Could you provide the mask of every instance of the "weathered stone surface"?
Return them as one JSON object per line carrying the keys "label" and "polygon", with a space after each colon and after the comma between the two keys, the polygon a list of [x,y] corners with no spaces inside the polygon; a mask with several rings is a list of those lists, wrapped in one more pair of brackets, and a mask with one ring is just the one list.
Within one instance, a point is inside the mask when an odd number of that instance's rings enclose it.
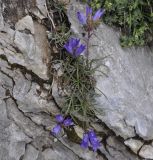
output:
{"label": "weathered stone surface", "polygon": [[[34,73],[38,74],[41,78],[46,79],[47,79],[47,69],[46,65],[43,64],[43,60],[42,53],[40,53],[39,48],[39,43],[37,46],[36,41],[32,35],[23,33],[16,31],[15,35],[15,39],[14,42],[21,52],[17,54],[23,54],[23,58],[22,61],[18,62],[19,63],[22,65],[25,65],[29,70],[31,69]],[[43,65],[40,65],[41,64]]]}
{"label": "weathered stone surface", "polygon": [[26,16],[17,22],[15,26],[15,29],[19,31],[22,31],[26,29],[29,30],[33,35],[34,33],[34,26],[33,21],[31,16],[28,15]]}
{"label": "weathered stone surface", "polygon": [[0,159],[3,160],[20,160],[20,157],[24,154],[25,150],[25,144],[31,142],[31,138],[30,138],[26,135],[25,134],[11,119],[8,119],[7,109],[6,108],[6,104],[4,101],[0,100],[0,107],[1,111],[0,116]]}
{"label": "weathered stone surface", "polygon": [[139,140],[131,139],[129,139],[124,142],[126,146],[128,146],[133,152],[137,154],[137,153],[142,146],[143,144],[143,142]]}
{"label": "weathered stone surface", "polygon": [[[47,41],[47,37],[46,39],[42,36],[42,32],[45,33],[44,27],[41,33],[39,28],[39,33],[36,31],[38,35],[35,35],[35,37],[29,34],[22,33],[18,31],[15,32],[11,29],[6,30],[7,33],[0,33],[0,43],[2,44],[0,47],[0,55],[6,56],[10,63],[13,64],[18,64],[27,67],[28,70],[31,70],[41,78],[46,80],[47,78],[48,80],[47,69],[47,64],[49,61],[49,49],[47,46],[48,42]],[[43,42],[45,43],[46,40],[46,44],[42,45],[39,45]],[[14,41],[13,43],[13,39],[15,37]],[[48,60],[47,58],[48,55]]]}
{"label": "weathered stone surface", "polygon": [[[1,28],[2,32],[0,34],[0,44],[1,42],[0,51],[0,55],[5,55],[11,64],[18,64],[24,66],[29,70],[31,70],[41,78],[47,80],[49,79],[47,72],[48,64],[50,60],[51,56],[50,55],[50,50],[46,34],[46,29],[43,25],[38,23],[37,21],[33,21],[31,17],[32,16],[27,15],[21,19],[15,24],[15,31],[12,26],[11,29],[7,22],[6,24],[5,22],[5,27]],[[28,29],[30,32],[26,33]]]}
{"label": "weathered stone surface", "polygon": [[[90,58],[101,58],[107,56],[101,63],[102,67],[100,67],[100,70],[106,73],[108,77],[104,76],[98,76],[99,73],[96,74],[97,88],[101,90],[106,96],[101,96],[96,99],[98,104],[95,108],[97,111],[97,116],[110,128],[118,135],[126,139],[134,136],[137,134],[145,140],[149,140],[153,139],[153,100],[153,69],[152,71],[153,63],[153,55],[151,49],[148,47],[143,47],[131,48],[127,49],[121,48],[119,40],[119,32],[114,30],[103,24],[101,24],[95,32],[96,36],[92,36],[90,45],[97,45],[90,48]],[[77,19],[76,14],[78,10],[84,11],[84,6],[77,2],[73,1],[69,8],[68,13],[69,19],[71,23],[71,27],[74,32],[81,38],[83,32]],[[105,66],[104,68],[103,63]]]}
{"label": "weathered stone surface", "polygon": [[47,8],[46,4],[46,0],[36,0],[36,5],[39,9],[45,18],[46,16],[47,18],[47,9],[45,8]]}
{"label": "weathered stone surface", "polygon": [[108,137],[108,139],[106,141],[106,148],[102,146],[101,151],[104,155],[105,154],[108,160],[124,160],[122,159],[127,160],[139,160],[139,158],[135,155],[131,154],[133,153],[128,152],[126,147],[119,141],[118,140],[117,138],[112,136],[113,137]]}
{"label": "weathered stone surface", "polygon": [[153,146],[149,145],[144,145],[141,149],[139,153],[140,156],[146,159],[153,159]]}
{"label": "weathered stone surface", "polygon": [[[36,113],[43,112],[50,113],[54,114],[54,115],[58,113],[58,110],[56,106],[53,102],[54,101],[47,101],[47,97],[49,94],[46,88],[46,92],[44,87],[44,89],[40,87],[37,83],[33,83],[25,78],[24,77],[17,69],[14,75],[14,79],[15,83],[13,90],[13,94],[14,98],[18,101],[18,106],[24,113],[29,112]],[[43,97],[40,95],[44,94]]]}
{"label": "weathered stone surface", "polygon": [[32,145],[27,145],[27,148],[24,155],[23,160],[38,160],[39,152],[39,151],[35,149]]}
{"label": "weathered stone surface", "polygon": [[[4,27],[4,21],[2,13],[2,8],[0,6],[0,29],[1,31]],[[0,5],[3,5],[1,3],[0,1]]]}
{"label": "weathered stone surface", "polygon": [[14,42],[21,52],[31,59],[34,59],[36,53],[35,50],[35,46],[36,48],[35,44],[34,39],[32,35],[23,33],[16,31],[15,36],[15,38]]}
{"label": "weathered stone surface", "polygon": [[78,160],[80,159],[76,156],[74,156],[73,152],[68,149],[60,144],[61,143],[56,143],[54,147],[54,150],[50,149],[43,150],[45,151],[42,153],[42,154],[45,160],[50,160],[52,156],[52,160],[59,160],[57,159],[68,160],[66,159],[71,160]]}

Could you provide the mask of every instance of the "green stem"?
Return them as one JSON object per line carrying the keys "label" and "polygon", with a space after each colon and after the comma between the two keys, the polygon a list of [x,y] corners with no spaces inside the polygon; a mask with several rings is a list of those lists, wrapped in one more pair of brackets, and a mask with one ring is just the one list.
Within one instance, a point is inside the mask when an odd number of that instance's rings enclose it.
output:
{"label": "green stem", "polygon": [[86,51],[87,61],[87,67],[89,67],[89,45],[91,34],[89,30],[87,33],[87,41],[86,45],[87,47]]}

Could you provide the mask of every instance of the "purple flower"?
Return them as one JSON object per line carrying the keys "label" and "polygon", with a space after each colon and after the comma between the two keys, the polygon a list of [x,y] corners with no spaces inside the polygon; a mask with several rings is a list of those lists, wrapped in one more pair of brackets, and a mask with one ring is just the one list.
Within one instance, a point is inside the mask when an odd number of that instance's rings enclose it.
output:
{"label": "purple flower", "polygon": [[103,9],[99,9],[95,14],[93,17],[93,21],[95,21],[99,20],[104,13],[104,9],[102,10]]}
{"label": "purple flower", "polygon": [[86,46],[82,44],[76,49],[75,54],[77,56],[78,56],[85,50]]}
{"label": "purple flower", "polygon": [[57,116],[55,117],[57,122],[61,122],[59,123],[63,122],[64,118],[61,114],[57,114],[59,115],[55,115]]}
{"label": "purple flower", "polygon": [[89,130],[88,136],[89,134],[89,139],[92,147],[94,151],[98,151],[96,150],[100,147],[100,143],[94,131],[92,129],[90,132]]}
{"label": "purple flower", "polygon": [[59,114],[55,116],[55,118],[57,122],[57,123],[53,129],[52,128],[52,132],[54,135],[58,135],[56,134],[60,133],[61,130],[63,126],[66,127],[68,127],[74,125],[74,124],[71,118],[68,118],[64,119],[64,117],[60,114]]}
{"label": "purple flower", "polygon": [[52,129],[52,133],[55,135],[57,135],[61,130],[62,129],[60,125],[58,124]]}
{"label": "purple flower", "polygon": [[92,130],[91,130],[88,132],[90,138],[91,137],[96,137],[96,135],[94,131]]}
{"label": "purple flower", "polygon": [[89,17],[87,16],[92,15],[92,8],[87,5],[86,8],[86,17]]}
{"label": "purple flower", "polygon": [[77,16],[79,21],[82,25],[86,25],[87,23],[88,18],[91,14],[92,19],[90,19],[94,22],[100,19],[101,17],[104,13],[104,9],[100,9],[97,11],[96,12],[94,16],[92,18],[92,8],[87,5],[86,8],[86,16],[82,13],[81,12],[77,12]]}
{"label": "purple flower", "polygon": [[81,147],[86,148],[89,146],[89,142],[90,144],[93,149],[93,151],[98,151],[96,150],[100,147],[100,143],[94,131],[92,130],[90,130],[90,131],[84,134],[81,144]]}
{"label": "purple flower", "polygon": [[65,119],[63,123],[65,127],[66,126],[70,126],[74,125],[74,124],[71,118],[66,118],[68,119]]}
{"label": "purple flower", "polygon": [[86,148],[84,149],[88,148],[89,144],[89,137],[87,133],[86,132],[83,136],[82,142],[81,143],[81,147]]}
{"label": "purple flower", "polygon": [[78,44],[80,43],[80,39],[73,38],[69,38],[71,39],[64,45],[64,47],[73,57],[77,57],[78,56],[85,50],[86,46],[82,44]]}

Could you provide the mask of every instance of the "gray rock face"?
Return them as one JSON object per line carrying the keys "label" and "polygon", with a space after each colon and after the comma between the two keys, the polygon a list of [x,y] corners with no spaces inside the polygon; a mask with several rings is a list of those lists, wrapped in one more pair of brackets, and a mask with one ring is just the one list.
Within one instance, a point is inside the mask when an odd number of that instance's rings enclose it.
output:
{"label": "gray rock face", "polygon": [[20,129],[14,122],[9,119],[8,118],[7,110],[6,105],[6,104],[4,101],[0,100],[0,106],[1,110],[0,117],[1,115],[0,122],[0,159],[3,160],[19,160],[22,155],[24,154],[25,150],[25,145],[30,142],[31,142],[31,138],[30,138],[21,130]]}
{"label": "gray rock face", "polygon": [[34,26],[33,22],[32,17],[27,15],[28,16],[26,16],[20,20],[16,23],[15,28],[17,30],[22,31],[26,29],[29,30],[33,35],[34,33]]}
{"label": "gray rock face", "polygon": [[[100,70],[106,73],[108,77],[104,76],[98,76],[99,73],[96,74],[97,88],[101,90],[106,96],[106,97],[102,95],[97,98],[98,105],[94,107],[96,108],[98,118],[100,119],[110,128],[118,135],[124,138],[129,138],[133,137],[137,134],[145,140],[153,140],[153,89],[153,55],[151,49],[148,47],[141,47],[125,49],[121,48],[119,41],[119,32],[116,31],[103,24],[101,24],[97,29],[94,36],[91,39],[90,45],[92,46],[90,50],[90,58],[101,58],[107,56],[101,63]],[[74,32],[80,37],[81,37],[82,30],[78,21],[76,17],[76,12],[80,10],[84,11],[84,7],[78,3],[73,2],[70,6],[68,11],[69,19],[71,23],[71,27]]]}
{"label": "gray rock face", "polygon": [[[2,45],[0,49],[0,55],[2,55],[6,56],[10,63],[13,64],[17,64],[21,65],[25,67],[29,70],[31,70],[41,78],[46,80],[48,79],[47,70],[47,65],[49,61],[49,48],[47,39],[45,34],[46,34],[44,27],[44,26],[37,24],[37,22],[36,21],[33,30],[35,29],[35,33],[34,35],[18,32],[20,31],[15,31],[9,28],[8,27],[6,23],[6,27],[3,33],[1,31],[0,36],[0,42]],[[22,23],[22,20],[20,20],[20,23]],[[24,26],[25,24],[27,22],[24,22]]]}
{"label": "gray rock face", "polygon": [[126,150],[126,146],[125,148],[124,144],[120,143],[117,139],[116,137],[110,136],[112,137],[108,137],[106,141],[106,145],[104,147],[102,144],[100,151],[101,149],[101,152],[105,155],[108,160],[124,160],[122,159],[127,160],[139,160],[139,158],[135,155],[134,155]]}
{"label": "gray rock face", "polygon": [[126,146],[128,146],[133,152],[137,154],[140,148],[142,147],[143,143],[142,141],[133,139],[129,139],[124,142]]}
{"label": "gray rock face", "polygon": [[[47,68],[45,64],[43,62],[43,57],[42,53],[44,52],[45,53],[48,54],[48,53],[43,51],[45,50],[45,48],[41,48],[40,43],[46,43],[47,45],[47,39],[41,39],[44,37],[41,37],[42,34],[36,31],[34,36],[30,34],[22,33],[18,31],[15,32],[15,37],[14,42],[15,44],[21,52],[17,54],[22,54],[23,56],[20,62],[21,62],[21,65],[23,65],[27,67],[27,69],[31,70],[35,73],[39,75],[40,77],[44,79],[48,79],[47,74]],[[44,35],[45,33],[42,26],[42,31]],[[32,32],[34,31],[34,27],[31,31]],[[46,40],[46,42],[44,41],[41,40]],[[20,23],[22,23],[21,20]],[[26,23],[25,21],[24,24]],[[27,23],[26,25],[28,25]],[[45,58],[45,55],[44,56]]]}
{"label": "gray rock face", "polygon": [[58,145],[57,143],[54,149],[55,150],[50,149],[46,149],[42,154],[45,159],[46,160],[50,160],[52,156],[52,160],[57,160],[57,159],[61,160],[59,159],[65,160],[69,159],[70,160],[78,160],[80,159],[76,156],[74,156],[73,152],[69,150],[65,147],[63,145],[61,148],[60,144]]}
{"label": "gray rock face", "polygon": [[35,149],[32,145],[28,144],[30,145],[27,145],[27,148],[23,158],[23,160],[32,160],[30,159],[34,160],[37,160],[39,155],[39,151]]}
{"label": "gray rock face", "polygon": [[144,158],[149,159],[153,159],[153,146],[149,145],[144,145],[141,149],[139,155]]}
{"label": "gray rock face", "polygon": [[46,1],[44,0],[36,0],[36,4],[38,8],[45,18],[46,16],[47,18],[47,13],[46,6],[47,8],[46,4]]}

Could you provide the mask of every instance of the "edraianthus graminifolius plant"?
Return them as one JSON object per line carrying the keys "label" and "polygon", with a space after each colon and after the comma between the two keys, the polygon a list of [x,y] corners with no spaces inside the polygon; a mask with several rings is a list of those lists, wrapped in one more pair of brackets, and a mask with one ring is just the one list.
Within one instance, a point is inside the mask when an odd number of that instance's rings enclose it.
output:
{"label": "edraianthus graminifolius plant", "polygon": [[86,8],[86,14],[82,14],[84,13],[78,11],[77,13],[77,17],[81,25],[85,26],[88,35],[87,42],[86,40],[87,44],[87,45],[82,44],[80,43],[80,39],[72,38],[70,38],[66,44],[65,43],[64,47],[67,51],[70,54],[75,58],[81,55],[85,50],[86,48],[87,56],[89,55],[88,51],[89,53],[89,40],[92,34],[91,32],[93,31],[99,22],[101,17],[102,17],[105,11],[106,10],[102,9],[97,10],[95,14],[93,16],[93,13],[92,8],[87,5]]}
{"label": "edraianthus graminifolius plant", "polygon": [[[86,8],[86,14],[84,14],[78,11],[77,13],[77,17],[80,23],[84,27],[86,32],[87,32],[87,36],[85,41],[86,43],[86,45],[82,44],[80,41],[80,39],[74,38],[70,38],[66,44],[65,43],[64,47],[66,50],[74,59],[78,57],[86,50],[87,60],[87,62],[88,62],[89,49],[89,41],[93,33],[93,30],[96,29],[96,28],[100,21],[100,19],[104,13],[104,9],[100,9],[95,12],[95,14],[93,14],[92,8],[87,5]],[[83,138],[81,142],[81,147],[85,149],[91,146],[94,152],[100,147],[100,142],[97,137],[96,134],[93,129],[90,130],[84,133]],[[62,128],[69,127],[74,125],[74,123],[71,118],[72,117],[65,118],[60,114],[55,116],[57,122],[56,126],[52,129],[52,133],[53,135],[57,135],[61,130]],[[66,114],[65,116],[67,116]]]}

